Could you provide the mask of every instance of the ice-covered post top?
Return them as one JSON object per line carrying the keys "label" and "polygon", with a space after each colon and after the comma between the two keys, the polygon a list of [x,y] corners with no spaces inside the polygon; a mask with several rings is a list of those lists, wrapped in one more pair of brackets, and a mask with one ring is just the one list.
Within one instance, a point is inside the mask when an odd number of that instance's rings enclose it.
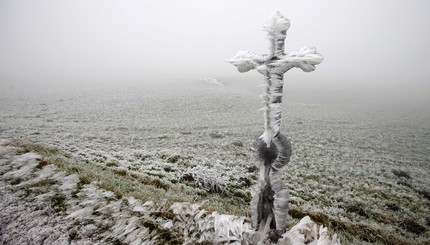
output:
{"label": "ice-covered post top", "polygon": [[316,65],[322,62],[323,58],[314,47],[306,46],[297,51],[286,54],[284,52],[284,42],[286,37],[286,33],[290,26],[290,21],[283,16],[277,11],[273,13],[265,24],[263,30],[267,32],[267,37],[269,40],[269,54],[261,55],[255,54],[249,51],[239,51],[229,62],[236,66],[239,72],[246,72],[250,70],[255,69],[265,76],[265,88],[262,96],[264,107],[261,109],[264,111],[265,131],[260,137],[269,147],[272,140],[280,131],[281,119],[281,106],[283,91],[283,74],[294,67],[299,68],[306,72],[314,71]]}

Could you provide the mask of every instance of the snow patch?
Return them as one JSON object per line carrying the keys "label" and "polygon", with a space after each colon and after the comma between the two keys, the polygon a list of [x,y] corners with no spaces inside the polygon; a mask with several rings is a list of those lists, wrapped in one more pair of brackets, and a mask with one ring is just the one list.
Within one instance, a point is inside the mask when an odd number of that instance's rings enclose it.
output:
{"label": "snow patch", "polygon": [[220,82],[215,78],[203,78],[201,79],[203,82],[207,82],[206,83],[219,86],[224,87],[224,84]]}

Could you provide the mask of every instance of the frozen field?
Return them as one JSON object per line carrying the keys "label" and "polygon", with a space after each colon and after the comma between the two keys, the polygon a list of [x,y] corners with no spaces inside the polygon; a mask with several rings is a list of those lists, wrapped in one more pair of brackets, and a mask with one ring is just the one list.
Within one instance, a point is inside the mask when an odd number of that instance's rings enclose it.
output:
{"label": "frozen field", "polygon": [[[168,185],[193,187],[198,196],[221,195],[234,196],[233,208],[226,207],[232,214],[249,216],[248,210],[249,192],[257,177],[254,158],[250,149],[254,139],[263,132],[263,120],[257,83],[246,84],[220,79],[224,86],[203,81],[177,82],[173,84],[159,83],[153,87],[135,84],[99,86],[71,89],[63,88],[40,90],[36,93],[4,93],[0,98],[0,137],[57,148],[64,154],[94,164],[110,168],[123,168],[157,178]],[[393,94],[393,103],[364,98],[358,93],[349,95],[342,92],[290,89],[287,84],[283,112],[283,132],[291,139],[293,146],[293,155],[290,163],[284,169],[284,178],[290,190],[290,214],[294,220],[308,215],[340,235],[346,245],[348,241],[373,242],[384,244],[421,244],[430,243],[430,108],[428,100],[401,104]]]}

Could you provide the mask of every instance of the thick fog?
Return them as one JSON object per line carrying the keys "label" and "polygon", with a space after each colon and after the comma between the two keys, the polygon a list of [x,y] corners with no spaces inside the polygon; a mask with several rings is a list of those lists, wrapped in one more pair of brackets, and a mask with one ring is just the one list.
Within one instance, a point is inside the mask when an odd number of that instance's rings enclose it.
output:
{"label": "thick fog", "polygon": [[260,74],[253,70],[246,74],[241,74],[225,60],[234,56],[238,50],[245,49],[262,54],[267,52],[267,41],[261,25],[273,11],[278,10],[292,21],[286,41],[286,51],[294,51],[306,45],[315,46],[325,59],[313,73],[305,73],[297,69],[286,74],[285,79],[291,86],[321,87],[338,89],[363,87],[392,90],[396,88],[410,87],[427,89],[430,76],[430,27],[430,3],[425,0],[401,1],[382,0],[378,1],[366,0],[358,1],[346,0],[236,1],[203,1],[197,0],[177,1],[171,0],[147,1],[81,0],[77,1],[51,0],[5,0],[0,2],[0,82],[4,91],[19,84],[34,86],[38,84],[52,84],[58,86],[69,84],[123,82],[154,83],[160,80],[198,79],[202,77],[237,79],[260,79]]}

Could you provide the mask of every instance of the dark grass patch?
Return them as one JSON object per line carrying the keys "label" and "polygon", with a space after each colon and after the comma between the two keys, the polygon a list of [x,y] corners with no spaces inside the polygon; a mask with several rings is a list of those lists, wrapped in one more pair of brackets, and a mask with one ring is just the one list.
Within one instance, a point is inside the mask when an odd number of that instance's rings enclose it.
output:
{"label": "dark grass patch", "polygon": [[246,168],[246,170],[250,173],[252,173],[257,172],[258,168],[256,165],[253,165]]}
{"label": "dark grass patch", "polygon": [[152,176],[158,177],[158,178],[162,179],[166,177],[164,174],[155,173],[151,172],[145,172],[145,174]]}
{"label": "dark grass patch", "polygon": [[386,203],[385,206],[387,209],[391,210],[396,212],[401,210],[401,208],[395,203]]}
{"label": "dark grass patch", "polygon": [[209,133],[209,136],[214,139],[218,139],[223,138],[226,136],[219,132],[214,131],[216,132],[213,132]]}
{"label": "dark grass patch", "polygon": [[78,234],[76,230],[73,230],[69,232],[69,241],[71,241],[75,240],[78,236]]}
{"label": "dark grass patch", "polygon": [[239,185],[242,187],[250,187],[252,185],[252,181],[248,178],[244,177],[240,177],[239,180]]}
{"label": "dark grass patch", "polygon": [[117,245],[125,245],[127,244],[122,242],[118,239],[113,239],[111,238],[107,240],[108,244]]}
{"label": "dark grass patch", "polygon": [[192,160],[192,156],[183,156],[179,154],[171,155],[170,155],[163,154],[159,157],[164,160],[168,163],[187,163],[191,158]]}
{"label": "dark grass patch", "polygon": [[120,165],[116,162],[109,162],[105,164],[107,165],[105,166],[110,167],[117,167]]}
{"label": "dark grass patch", "polygon": [[26,184],[24,187],[25,194],[24,196],[26,197],[32,195],[39,195],[48,192],[48,189],[53,185],[57,183],[58,182],[54,180],[49,178],[35,183],[30,184]]}
{"label": "dark grass patch", "polygon": [[45,166],[49,165],[50,163],[48,160],[39,158],[36,158],[37,162],[38,160],[38,165],[34,168],[39,169],[41,169]]}
{"label": "dark grass patch", "polygon": [[128,172],[127,175],[128,176],[135,179],[141,183],[145,185],[150,185],[159,188],[167,190],[171,188],[172,187],[168,184],[162,181],[158,178],[154,178],[140,174],[141,173],[132,172]]}
{"label": "dark grass patch", "polygon": [[201,174],[191,173],[184,173],[180,179],[180,181],[181,181],[189,186],[194,187],[192,188],[202,189],[210,193],[213,193],[220,194],[226,197],[232,196],[232,194],[229,190],[227,186],[216,179],[214,178],[207,178],[204,176],[199,175]]}
{"label": "dark grass patch", "polygon": [[127,169],[131,171],[139,171],[140,169],[140,167],[135,165],[131,165],[133,166],[128,166]]}
{"label": "dark grass patch", "polygon": [[188,173],[186,173],[182,175],[181,180],[189,182],[191,182],[195,181],[195,179],[193,175],[194,174]]}
{"label": "dark grass patch", "polygon": [[401,180],[397,182],[398,185],[402,185],[407,187],[412,188],[412,185],[407,181]]}
{"label": "dark grass patch", "polygon": [[158,188],[165,189],[165,190],[170,189],[170,185],[156,178],[152,178],[149,177],[145,178],[139,178],[138,180],[142,183],[146,185],[150,185],[154,186]]}
{"label": "dark grass patch", "polygon": [[349,205],[346,210],[346,211],[350,213],[354,213],[359,215],[361,216],[368,217],[367,213],[364,210],[364,209],[357,205]]}
{"label": "dark grass patch", "polygon": [[142,161],[148,160],[147,159],[152,157],[152,155],[142,153],[140,152],[136,152],[138,153],[134,153],[133,156]]}
{"label": "dark grass patch", "polygon": [[361,239],[362,239],[367,242],[371,243],[375,243],[377,240],[377,234],[373,229],[365,228],[363,230],[363,234],[361,235]]}
{"label": "dark grass patch", "polygon": [[425,227],[414,221],[409,219],[404,219],[404,220],[400,222],[399,226],[404,229],[411,233],[418,234],[418,235],[423,233],[426,231]]}
{"label": "dark grass patch", "polygon": [[176,237],[171,233],[169,229],[166,229],[162,227],[156,223],[149,220],[143,220],[142,225],[150,230],[150,232],[156,231],[155,232],[157,235],[157,239],[160,244],[177,245],[183,244],[184,242],[180,237]]}
{"label": "dark grass patch", "polygon": [[11,185],[16,185],[20,184],[23,180],[22,178],[14,178],[16,179],[12,179],[10,182]]}
{"label": "dark grass patch", "polygon": [[[143,174],[131,171],[127,171],[126,169],[122,168],[115,168],[111,170],[114,172],[114,173],[124,177],[126,177],[137,180],[139,182],[145,185],[150,185],[159,188],[167,190],[171,188],[172,187],[168,184],[162,181],[158,178],[154,178],[147,176],[143,175]],[[153,174],[154,176],[158,176],[165,177],[164,175],[160,174]]]}
{"label": "dark grass patch", "polygon": [[55,148],[45,146],[41,145],[38,145],[32,144],[30,145],[26,145],[22,146],[23,150],[26,152],[36,152],[42,155],[51,155],[58,154],[59,152],[59,150]]}
{"label": "dark grass patch", "polygon": [[234,193],[233,191],[233,196],[243,199],[246,203],[250,203],[252,198],[251,194],[250,192],[236,191]]}
{"label": "dark grass patch", "polygon": [[22,155],[30,152],[30,150],[23,148],[19,148],[21,149],[17,150],[15,154],[18,155]]}
{"label": "dark grass patch", "polygon": [[33,188],[48,187],[53,185],[57,183],[57,181],[49,178],[48,178],[46,179],[45,179],[41,181],[35,183],[29,184],[25,187],[29,188]]}
{"label": "dark grass patch", "polygon": [[430,201],[430,192],[426,190],[419,190],[416,192],[425,198]]}
{"label": "dark grass patch", "polygon": [[67,206],[65,202],[66,198],[63,194],[59,193],[56,193],[55,195],[51,197],[49,201],[52,209],[57,212],[63,212],[67,210]]}
{"label": "dark grass patch", "polygon": [[406,178],[407,179],[411,179],[411,178],[410,174],[402,170],[392,170],[392,173],[398,177]]}
{"label": "dark grass patch", "polygon": [[179,155],[172,155],[174,156],[170,156],[166,158],[166,161],[170,163],[177,163],[181,158],[181,156]]}
{"label": "dark grass patch", "polygon": [[122,176],[126,176],[127,174],[127,170],[122,168],[114,168],[116,169],[112,169],[112,172],[118,175]]}
{"label": "dark grass patch", "polygon": [[235,140],[237,141],[234,141],[230,144],[234,145],[232,146],[243,147],[243,143],[241,141]]}
{"label": "dark grass patch", "polygon": [[71,197],[73,198],[77,198],[78,197],[77,195],[82,189],[84,185],[89,184],[92,182],[87,178],[79,176],[79,180],[76,185],[76,189],[71,193]]}

